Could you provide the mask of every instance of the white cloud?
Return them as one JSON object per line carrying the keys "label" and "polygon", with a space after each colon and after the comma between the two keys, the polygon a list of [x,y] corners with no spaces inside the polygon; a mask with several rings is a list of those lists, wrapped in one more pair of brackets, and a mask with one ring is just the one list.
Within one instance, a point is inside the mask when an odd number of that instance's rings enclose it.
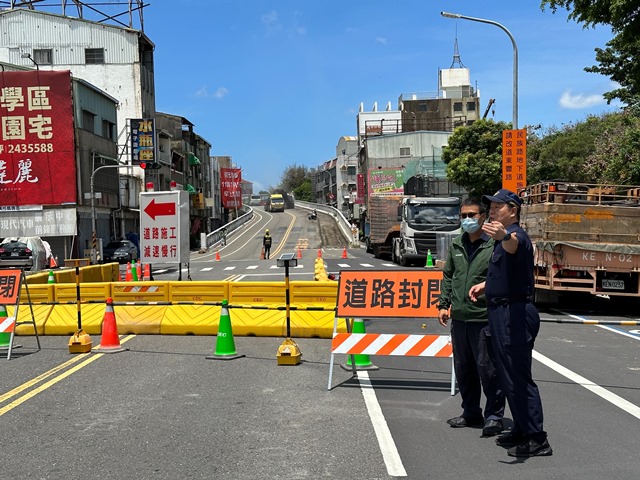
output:
{"label": "white cloud", "polygon": [[375,41],[383,45],[387,45],[388,41],[387,42],[387,38],[383,37],[376,37]]}
{"label": "white cloud", "polygon": [[272,11],[262,15],[261,18],[263,24],[266,28],[268,33],[272,33],[281,30],[282,26],[279,21],[278,13],[274,9]]}
{"label": "white cloud", "polygon": [[605,103],[604,97],[600,94],[584,95],[586,94],[573,94],[571,90],[565,90],[562,94],[559,100],[559,104],[562,108],[569,109],[582,109]]}
{"label": "white cloud", "polygon": [[196,91],[195,96],[203,98],[215,98],[220,99],[224,97],[229,93],[228,89],[224,87],[219,87],[214,93],[210,93],[205,85],[198,90]]}

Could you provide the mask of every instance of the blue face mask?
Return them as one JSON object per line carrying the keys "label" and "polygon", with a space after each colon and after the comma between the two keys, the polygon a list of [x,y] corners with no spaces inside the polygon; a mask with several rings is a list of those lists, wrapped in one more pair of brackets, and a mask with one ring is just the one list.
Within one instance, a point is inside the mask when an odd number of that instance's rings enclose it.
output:
{"label": "blue face mask", "polygon": [[480,226],[479,222],[477,218],[464,218],[466,219],[462,219],[461,224],[463,230],[468,233],[473,233],[477,232],[480,228]]}

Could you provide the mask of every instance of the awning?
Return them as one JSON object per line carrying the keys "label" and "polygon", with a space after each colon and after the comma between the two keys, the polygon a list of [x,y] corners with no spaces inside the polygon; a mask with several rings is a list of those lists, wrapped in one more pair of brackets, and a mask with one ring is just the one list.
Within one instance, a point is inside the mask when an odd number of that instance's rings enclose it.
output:
{"label": "awning", "polygon": [[191,195],[191,194],[195,194],[198,193],[196,189],[190,184],[186,184],[185,186],[185,190]]}
{"label": "awning", "polygon": [[189,153],[188,156],[189,164],[190,166],[199,165],[202,163],[200,161],[193,153]]}

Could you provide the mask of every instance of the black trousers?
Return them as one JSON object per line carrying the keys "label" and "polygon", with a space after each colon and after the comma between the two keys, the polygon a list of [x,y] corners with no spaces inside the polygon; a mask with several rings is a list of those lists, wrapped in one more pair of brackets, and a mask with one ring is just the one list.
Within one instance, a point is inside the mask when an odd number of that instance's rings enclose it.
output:
{"label": "black trousers", "polygon": [[[492,345],[489,336],[488,322],[470,322],[460,321],[453,319],[451,330],[455,372],[462,400],[463,417],[468,418],[478,418],[482,417],[486,420],[500,420],[503,416],[505,404],[505,398],[501,388],[493,360]],[[486,398],[484,416],[480,403],[482,390]]]}
{"label": "black trousers", "polygon": [[516,303],[489,307],[488,314],[496,366],[501,385],[505,393],[514,420],[513,434],[527,438],[531,437],[538,441],[543,441],[547,435],[543,428],[543,413],[542,404],[538,388],[532,377],[532,353],[535,339],[539,330],[540,323],[538,311],[532,303],[528,302]]}
{"label": "black trousers", "polygon": [[270,250],[271,246],[270,245],[268,246],[264,246],[265,259],[269,259],[270,255]]}

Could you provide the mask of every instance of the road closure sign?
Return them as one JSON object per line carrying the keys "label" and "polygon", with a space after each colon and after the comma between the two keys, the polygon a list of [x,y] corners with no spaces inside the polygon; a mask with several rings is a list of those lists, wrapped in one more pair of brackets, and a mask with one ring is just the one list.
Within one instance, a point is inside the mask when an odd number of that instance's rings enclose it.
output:
{"label": "road closure sign", "polygon": [[441,270],[414,270],[384,270],[380,271],[368,270],[341,270],[339,281],[337,303],[337,317],[372,318],[397,317],[410,317],[427,318],[439,316],[437,307],[443,274]]}
{"label": "road closure sign", "polygon": [[166,192],[145,192],[140,194],[140,250],[142,263],[189,263],[189,196],[187,191],[168,191]]}

